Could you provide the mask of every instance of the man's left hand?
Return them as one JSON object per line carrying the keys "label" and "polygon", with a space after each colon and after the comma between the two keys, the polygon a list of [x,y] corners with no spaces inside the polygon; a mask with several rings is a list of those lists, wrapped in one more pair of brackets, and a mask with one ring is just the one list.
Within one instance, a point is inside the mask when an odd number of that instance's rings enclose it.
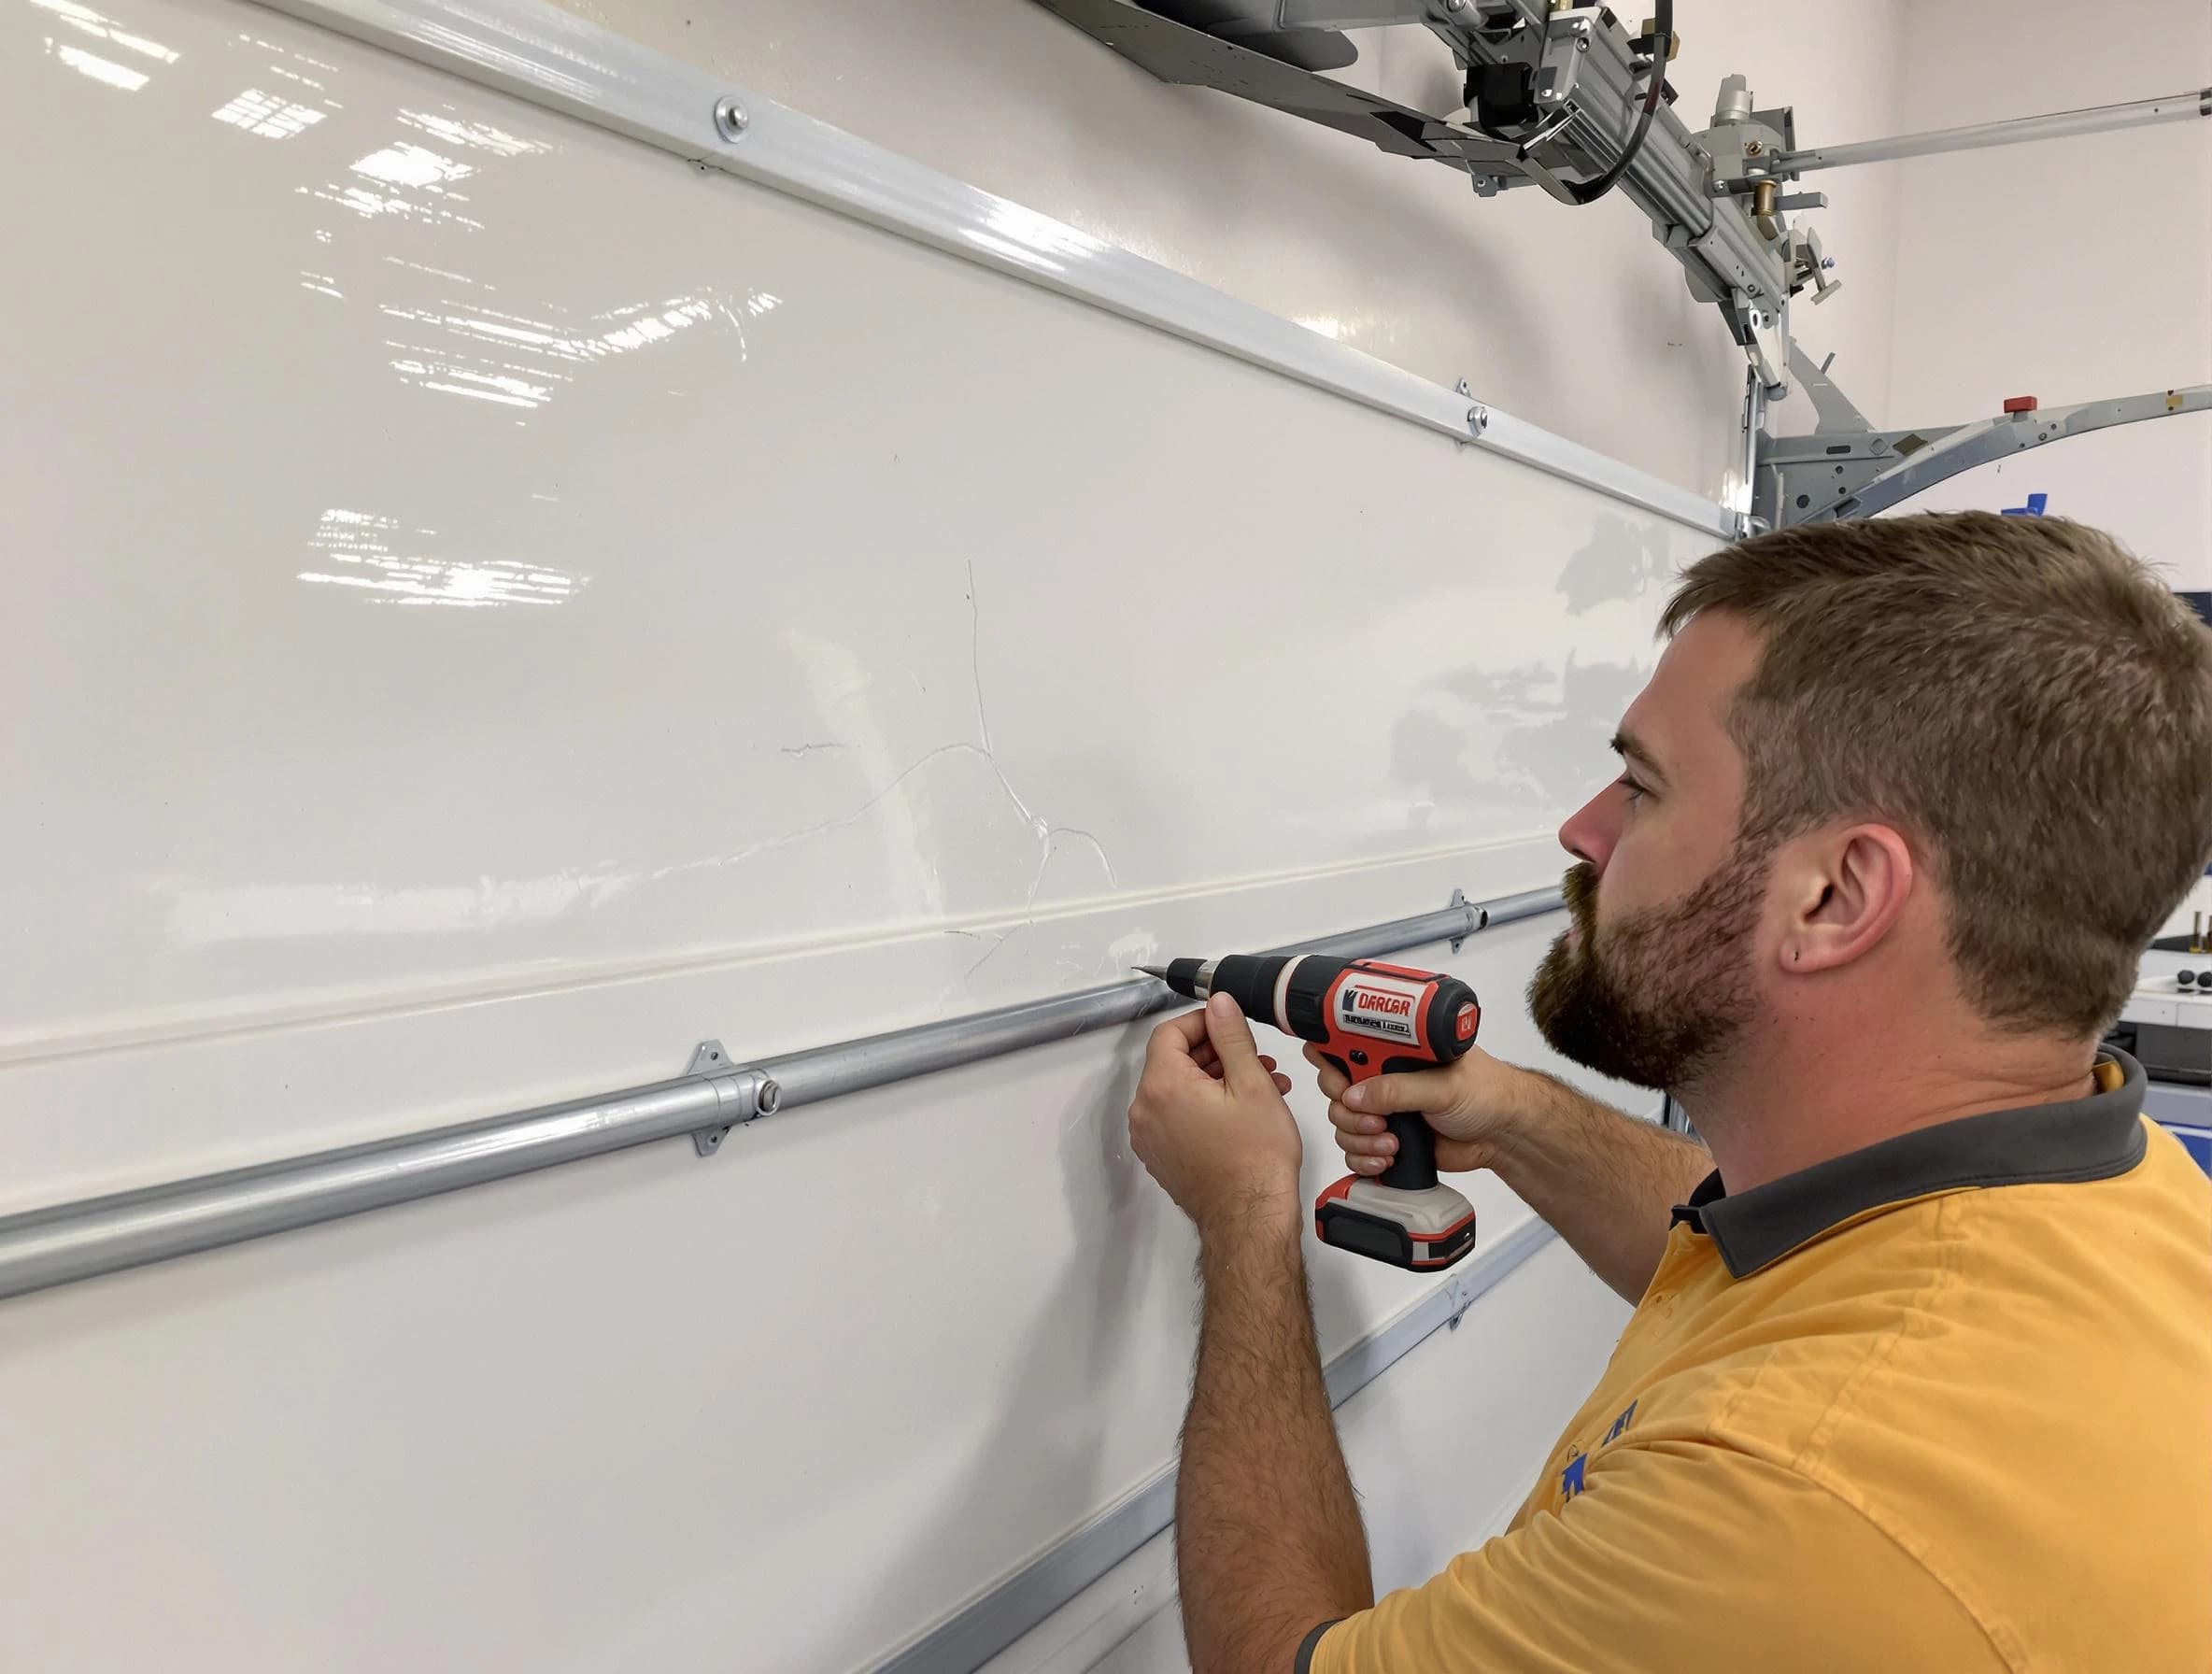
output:
{"label": "man's left hand", "polygon": [[1198,1227],[1202,1236],[1241,1216],[1298,1213],[1301,1139],[1283,1098],[1292,1085],[1271,1057],[1259,1055],[1249,1025],[1228,995],[1215,995],[1205,1009],[1172,1018],[1155,1029],[1129,1116],[1131,1145],[1147,1169]]}

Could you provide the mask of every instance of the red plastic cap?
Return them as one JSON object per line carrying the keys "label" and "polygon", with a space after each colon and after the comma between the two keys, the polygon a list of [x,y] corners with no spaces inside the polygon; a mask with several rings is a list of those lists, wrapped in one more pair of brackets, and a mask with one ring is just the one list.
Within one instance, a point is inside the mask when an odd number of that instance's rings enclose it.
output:
{"label": "red plastic cap", "polygon": [[2038,399],[2033,395],[2006,398],[2003,404],[2003,413],[2013,414],[2036,411],[2038,404]]}

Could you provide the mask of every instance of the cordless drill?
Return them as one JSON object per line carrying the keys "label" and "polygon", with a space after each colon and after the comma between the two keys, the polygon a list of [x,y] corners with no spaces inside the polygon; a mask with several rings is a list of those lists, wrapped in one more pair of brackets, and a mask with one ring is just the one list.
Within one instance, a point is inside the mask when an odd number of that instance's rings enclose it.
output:
{"label": "cordless drill", "polygon": [[[1164,967],[1140,967],[1184,997],[1204,1001],[1212,992],[1228,992],[1247,1017],[1319,1044],[1327,1061],[1354,1084],[1386,1073],[1430,1069],[1455,1061],[1473,1043],[1481,1013],[1472,988],[1453,977],[1413,969],[1325,955],[1265,956],[1232,955],[1211,960],[1175,959]],[[1468,1253],[1475,1240],[1475,1210],[1461,1193],[1437,1180],[1432,1132],[1422,1114],[1398,1112],[1384,1118],[1397,1146],[1389,1167],[1378,1177],[1349,1176],[1326,1188],[1315,1203],[1315,1231],[1320,1241],[1408,1269],[1429,1270],[1449,1267]]]}

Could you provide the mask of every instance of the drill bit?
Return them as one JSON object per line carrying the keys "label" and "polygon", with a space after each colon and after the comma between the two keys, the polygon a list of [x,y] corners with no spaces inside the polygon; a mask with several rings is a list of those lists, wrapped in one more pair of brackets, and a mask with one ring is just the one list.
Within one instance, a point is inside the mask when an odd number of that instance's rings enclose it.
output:
{"label": "drill bit", "polygon": [[1131,968],[1141,973],[1158,980],[1166,980],[1169,972],[1165,967],[1140,965]]}

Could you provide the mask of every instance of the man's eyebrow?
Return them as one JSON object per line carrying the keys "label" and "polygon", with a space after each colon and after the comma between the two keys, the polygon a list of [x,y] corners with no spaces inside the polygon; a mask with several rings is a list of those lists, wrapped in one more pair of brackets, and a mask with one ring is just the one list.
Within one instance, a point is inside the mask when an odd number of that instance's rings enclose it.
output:
{"label": "man's eyebrow", "polygon": [[1610,742],[1611,748],[1663,786],[1666,783],[1666,775],[1649,748],[1624,729],[1616,732]]}

